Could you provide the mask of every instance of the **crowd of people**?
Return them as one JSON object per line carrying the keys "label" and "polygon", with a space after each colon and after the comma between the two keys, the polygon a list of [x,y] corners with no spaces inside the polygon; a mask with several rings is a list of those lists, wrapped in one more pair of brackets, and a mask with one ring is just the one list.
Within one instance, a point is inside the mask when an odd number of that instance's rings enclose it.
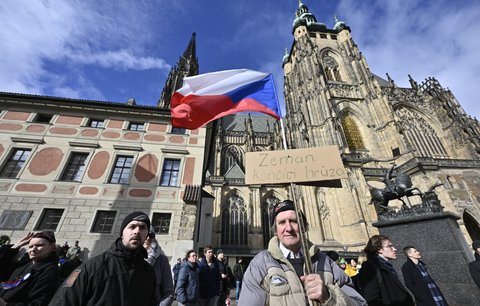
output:
{"label": "crowd of people", "polygon": [[242,280],[245,269],[242,258],[239,258],[233,270],[228,265],[223,250],[218,249],[215,256],[212,246],[207,246],[203,248],[203,253],[200,258],[195,250],[188,250],[183,261],[179,258],[173,269],[175,284],[176,299],[180,305],[222,306],[230,304],[230,291],[235,288],[237,300],[240,294]]}
{"label": "crowd of people", "polygon": [[[187,251],[183,259],[179,258],[171,269],[168,259],[159,246],[148,216],[142,212],[133,212],[123,220],[118,237],[106,251],[84,262],[81,261],[81,249],[77,240],[71,248],[66,241],[62,246],[57,245],[54,233],[48,231],[29,233],[13,245],[7,236],[0,237],[0,305],[152,305],[171,306],[175,299],[179,305],[196,306],[218,306],[230,304],[230,291],[235,290],[236,303],[241,306],[266,305],[418,305],[448,305],[447,301],[422,260],[421,252],[414,246],[404,246],[403,251],[408,260],[401,267],[403,282],[391,262],[397,258],[397,250],[390,238],[383,235],[375,235],[370,238],[364,249],[365,254],[357,258],[339,258],[335,252],[323,252],[311,242],[302,242],[299,223],[303,223],[306,231],[308,225],[302,212],[297,212],[293,201],[287,200],[274,205],[272,227],[275,234],[269,243],[267,249],[257,254],[246,267],[242,258],[238,258],[233,268],[229,266],[223,250],[205,246],[201,255],[194,249]],[[473,279],[480,289],[480,240],[475,240],[472,245],[476,260],[468,265]],[[28,251],[22,256],[21,251],[25,246]],[[69,271],[64,268],[73,263]]]}

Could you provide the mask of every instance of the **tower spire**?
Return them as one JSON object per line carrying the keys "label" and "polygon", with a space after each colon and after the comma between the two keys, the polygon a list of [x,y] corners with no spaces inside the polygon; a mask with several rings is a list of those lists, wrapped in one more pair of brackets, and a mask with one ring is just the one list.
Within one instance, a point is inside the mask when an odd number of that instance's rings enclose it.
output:
{"label": "tower spire", "polygon": [[183,83],[183,78],[189,76],[198,75],[199,69],[198,59],[196,55],[196,34],[194,31],[190,40],[183,54],[179,59],[176,65],[171,68],[160,97],[157,106],[161,108],[170,108],[170,103],[171,97],[175,91],[181,87]]}

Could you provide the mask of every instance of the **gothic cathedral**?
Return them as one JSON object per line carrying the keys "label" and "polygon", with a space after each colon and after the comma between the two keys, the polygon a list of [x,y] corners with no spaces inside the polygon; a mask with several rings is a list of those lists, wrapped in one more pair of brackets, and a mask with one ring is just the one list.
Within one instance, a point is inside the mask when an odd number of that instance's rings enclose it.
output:
{"label": "gothic cathedral", "polygon": [[[332,30],[318,20],[300,0],[293,24],[293,44],[283,59],[286,112],[285,127],[289,149],[337,145],[349,177],[342,180],[342,188],[300,186],[300,204],[305,212],[309,223],[309,238],[325,250],[348,251],[361,251],[370,236],[379,232],[371,225],[378,220],[369,190],[381,182],[387,170],[395,166],[396,172],[407,173],[412,179],[413,185],[424,192],[436,184],[443,184],[435,189],[446,211],[453,211],[461,216],[459,223],[468,241],[480,238],[480,127],[477,120],[467,115],[450,90],[444,89],[436,79],[430,78],[419,84],[410,77],[411,88],[399,88],[387,74],[387,81],[370,71],[366,59],[357,47],[345,22],[337,20]],[[253,116],[237,115],[218,120],[212,125],[212,142],[206,153],[208,159],[204,190],[214,196],[212,214],[212,244],[223,249],[227,255],[240,256],[253,255],[265,246],[272,234],[270,230],[272,204],[291,197],[288,187],[275,185],[246,186],[244,182],[244,152],[282,149],[280,125],[266,116]],[[410,197],[407,205],[415,205],[416,197]]]}

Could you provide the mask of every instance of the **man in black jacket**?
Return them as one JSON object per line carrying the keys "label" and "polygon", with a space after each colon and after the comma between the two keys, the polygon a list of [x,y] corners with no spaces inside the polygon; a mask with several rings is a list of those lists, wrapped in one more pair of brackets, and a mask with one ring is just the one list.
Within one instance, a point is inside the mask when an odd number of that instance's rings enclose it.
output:
{"label": "man in black jacket", "polygon": [[414,246],[406,246],[403,250],[408,260],[402,265],[402,273],[406,287],[413,293],[417,306],[427,305],[436,306],[447,306],[447,303],[442,293],[437,285],[427,271],[426,265],[424,263],[421,259],[421,254]]}
{"label": "man in black jacket", "polygon": [[475,252],[474,255],[476,260],[470,263],[469,264],[469,270],[473,279],[478,287],[480,288],[480,240],[476,240],[472,242],[472,247]]}
{"label": "man in black jacket", "polygon": [[220,295],[218,299],[217,304],[218,306],[222,306],[225,305],[226,299],[227,299],[230,287],[229,277],[228,272],[228,266],[226,262],[225,263],[225,258],[224,253],[222,249],[218,249],[217,252],[217,257],[218,261],[217,261],[220,273],[221,278],[220,279]]}
{"label": "man in black jacket", "polygon": [[118,306],[141,305],[155,305],[155,290],[156,280],[153,268],[144,260],[147,256],[147,252],[142,246],[148,234],[150,226],[150,220],[144,212],[133,212],[124,219],[121,226],[121,237],[116,240],[109,249],[78,267],[65,281],[55,295],[50,304],[62,306],[77,305],[114,305]]}

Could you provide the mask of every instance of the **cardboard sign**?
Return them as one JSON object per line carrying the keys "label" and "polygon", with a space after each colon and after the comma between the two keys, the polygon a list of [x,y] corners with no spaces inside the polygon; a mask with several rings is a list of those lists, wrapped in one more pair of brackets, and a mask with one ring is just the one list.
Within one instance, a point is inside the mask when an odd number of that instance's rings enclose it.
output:
{"label": "cardboard sign", "polygon": [[325,147],[287,150],[252,152],[246,152],[246,169],[245,184],[262,184],[295,183],[337,180],[343,178],[347,178],[347,173],[341,160],[338,148],[335,146],[329,146]]}

